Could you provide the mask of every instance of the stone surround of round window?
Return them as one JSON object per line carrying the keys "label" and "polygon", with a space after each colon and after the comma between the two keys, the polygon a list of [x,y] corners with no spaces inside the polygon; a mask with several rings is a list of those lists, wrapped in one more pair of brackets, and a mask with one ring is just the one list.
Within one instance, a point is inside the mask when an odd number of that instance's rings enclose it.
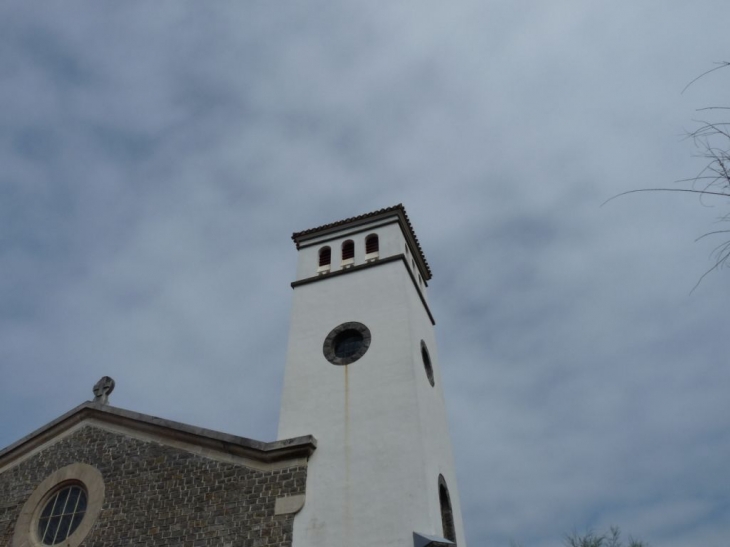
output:
{"label": "stone surround of round window", "polygon": [[326,359],[331,363],[337,365],[348,365],[360,359],[367,351],[371,342],[371,335],[369,330],[364,324],[357,322],[348,322],[335,327],[328,335],[325,339],[323,346],[323,353]]}
{"label": "stone surround of round window", "polygon": [[90,464],[76,463],[62,468],[50,475],[39,484],[25,503],[16,524],[11,547],[41,547],[51,545],[61,545],[65,547],[78,547],[86,538],[99,515],[103,504],[105,487],[101,473]]}

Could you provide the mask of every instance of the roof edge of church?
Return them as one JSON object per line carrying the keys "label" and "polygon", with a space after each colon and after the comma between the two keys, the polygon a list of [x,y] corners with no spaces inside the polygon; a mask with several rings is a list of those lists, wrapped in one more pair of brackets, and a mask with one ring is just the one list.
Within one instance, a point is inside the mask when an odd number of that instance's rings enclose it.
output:
{"label": "roof edge of church", "polygon": [[24,456],[83,421],[96,419],[102,422],[119,425],[158,435],[163,438],[168,437],[203,446],[209,449],[269,463],[284,460],[309,457],[317,447],[316,439],[310,435],[268,442],[251,439],[148,415],[104,404],[87,401],[8,446],[0,451],[0,470],[6,469],[13,461]]}
{"label": "roof edge of church", "polygon": [[375,217],[392,213],[400,213],[404,221],[404,225],[412,238],[416,248],[418,255],[422,262],[425,269],[425,279],[431,279],[432,273],[421,246],[403,204],[399,204],[356,216],[344,219],[301,231],[292,233],[292,239],[296,244],[298,249],[301,240],[308,237],[312,237],[316,234],[351,224],[369,220]]}

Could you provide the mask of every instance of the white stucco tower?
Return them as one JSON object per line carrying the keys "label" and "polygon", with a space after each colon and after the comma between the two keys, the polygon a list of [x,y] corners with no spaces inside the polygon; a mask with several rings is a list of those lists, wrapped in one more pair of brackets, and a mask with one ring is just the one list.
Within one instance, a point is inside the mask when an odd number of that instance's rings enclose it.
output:
{"label": "white stucco tower", "polygon": [[441,537],[465,547],[461,516],[434,332],[434,320],[428,305],[427,283],[432,274],[403,207],[399,205],[293,234],[299,255],[296,279],[293,283],[293,302],[286,369],[278,435],[283,439],[312,433],[319,444],[309,463],[305,504],[294,520],[293,547],[406,547],[450,544]]}

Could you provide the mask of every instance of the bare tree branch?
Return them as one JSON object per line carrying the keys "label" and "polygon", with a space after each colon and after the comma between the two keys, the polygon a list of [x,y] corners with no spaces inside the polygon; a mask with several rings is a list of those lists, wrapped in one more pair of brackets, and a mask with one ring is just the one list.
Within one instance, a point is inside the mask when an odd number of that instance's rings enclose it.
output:
{"label": "bare tree branch", "polygon": [[[686,138],[691,139],[699,151],[696,157],[704,158],[707,163],[695,177],[678,180],[677,183],[689,184],[691,188],[649,188],[630,190],[616,195],[603,202],[601,206],[619,197],[640,192],[666,192],[693,193],[699,195],[701,204],[705,205],[704,196],[730,198],[730,121],[717,120],[713,121],[701,120],[693,120],[699,126],[693,131],[687,133]],[[690,292],[694,291],[708,274],[730,264],[730,238],[713,249],[710,255],[714,263],[701,277]],[[689,82],[682,91],[683,93],[698,80],[720,69],[730,67],[730,61],[716,62],[716,66],[704,72]],[[705,234],[695,239],[696,242],[710,235],[729,234],[730,230],[716,230]],[[697,110],[707,111],[730,110],[730,106],[708,106]],[[730,212],[720,216],[719,222],[730,222]]]}

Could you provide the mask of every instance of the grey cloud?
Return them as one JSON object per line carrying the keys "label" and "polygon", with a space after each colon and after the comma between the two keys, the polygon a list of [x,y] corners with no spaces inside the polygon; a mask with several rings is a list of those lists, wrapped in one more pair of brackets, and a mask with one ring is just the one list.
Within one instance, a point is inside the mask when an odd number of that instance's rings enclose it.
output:
{"label": "grey cloud", "polygon": [[0,351],[2,415],[1,445],[8,444],[87,398],[96,378],[109,373],[118,381],[113,403],[140,411],[262,439],[275,436],[295,253],[289,233],[403,201],[435,273],[430,286],[469,543],[507,545],[510,537],[536,547],[558,544],[565,531],[615,524],[660,546],[724,545],[727,535],[727,416],[725,398],[730,382],[722,341],[727,305],[724,273],[709,276],[691,296],[689,291],[707,267],[711,242],[692,243],[722,212],[671,196],[634,196],[599,205],[625,189],[668,184],[699,171],[690,144],[681,138],[699,106],[725,101],[728,75],[700,82],[681,95],[686,82],[725,54],[727,7],[723,2],[604,5],[566,0],[554,3],[485,2],[357,5],[321,1],[289,6],[126,3],[101,7],[83,1],[44,6],[6,5],[0,14],[0,101]]}

